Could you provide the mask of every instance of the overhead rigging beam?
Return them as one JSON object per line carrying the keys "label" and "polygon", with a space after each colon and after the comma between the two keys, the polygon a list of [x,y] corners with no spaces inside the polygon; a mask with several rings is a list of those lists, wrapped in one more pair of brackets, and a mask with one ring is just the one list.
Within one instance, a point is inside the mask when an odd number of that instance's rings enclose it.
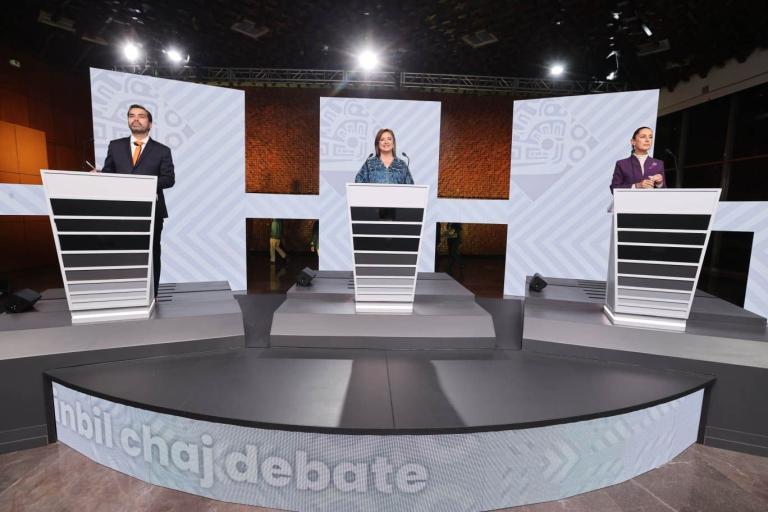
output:
{"label": "overhead rigging beam", "polygon": [[511,94],[527,96],[550,96],[613,92],[627,91],[627,83],[608,81],[585,81],[545,78],[502,77],[450,74],[434,74],[384,71],[374,72],[335,70],[317,70],[228,67],[186,67],[119,65],[112,68],[116,71],[218,85],[241,86],[343,88],[374,88],[453,93],[476,94],[490,93],[497,94]]}

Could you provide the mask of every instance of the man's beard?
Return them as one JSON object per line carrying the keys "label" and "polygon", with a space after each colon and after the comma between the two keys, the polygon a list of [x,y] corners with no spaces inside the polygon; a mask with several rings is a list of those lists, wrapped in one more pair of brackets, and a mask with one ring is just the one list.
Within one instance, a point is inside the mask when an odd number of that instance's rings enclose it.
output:
{"label": "man's beard", "polygon": [[149,131],[149,127],[145,128],[143,127],[135,128],[131,125],[129,128],[132,134],[135,135],[146,135]]}

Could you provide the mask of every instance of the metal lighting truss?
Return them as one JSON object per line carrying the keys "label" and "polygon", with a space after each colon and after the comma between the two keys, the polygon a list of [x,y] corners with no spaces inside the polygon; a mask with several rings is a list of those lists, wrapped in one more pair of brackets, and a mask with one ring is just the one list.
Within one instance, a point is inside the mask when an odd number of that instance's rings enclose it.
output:
{"label": "metal lighting truss", "polygon": [[290,87],[345,88],[375,88],[454,93],[479,93],[510,94],[530,96],[552,96],[626,91],[628,84],[611,81],[583,81],[563,79],[480,76],[472,75],[415,73],[384,71],[372,72],[337,70],[275,69],[239,67],[179,67],[120,65],[113,68],[117,71],[218,85],[242,86]]}

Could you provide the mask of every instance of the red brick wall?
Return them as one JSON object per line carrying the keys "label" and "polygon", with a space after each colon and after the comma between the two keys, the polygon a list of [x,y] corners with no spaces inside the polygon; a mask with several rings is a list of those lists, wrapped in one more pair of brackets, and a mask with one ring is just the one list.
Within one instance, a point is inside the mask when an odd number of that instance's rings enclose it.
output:
{"label": "red brick wall", "polygon": [[[513,98],[498,96],[465,96],[452,94],[398,93],[379,93],[365,94],[361,91],[348,91],[343,96],[442,101],[439,177],[439,197],[502,199],[508,198],[512,111]],[[317,194],[319,189],[319,97],[332,95],[331,91],[320,89],[266,88],[246,88],[246,190],[250,192],[271,193],[296,193]]]}
{"label": "red brick wall", "polygon": [[262,88],[245,88],[246,114],[246,192],[319,194],[319,95],[316,90]]}
{"label": "red brick wall", "polygon": [[[441,136],[438,193],[440,197],[502,199],[508,198],[512,112],[513,98],[497,96],[468,96],[445,94],[347,91],[342,96],[441,101]],[[246,88],[246,188],[247,192],[317,194],[319,189],[319,97],[333,95],[331,91],[319,89],[265,88]],[[503,254],[506,240],[505,226],[476,224],[466,228],[462,249],[465,254]],[[249,241],[249,246],[263,246],[265,241]]]}
{"label": "red brick wall", "polygon": [[442,99],[441,113],[440,154],[438,193],[439,197],[460,198],[508,199],[512,117],[512,99],[505,97],[477,97],[446,95]]}

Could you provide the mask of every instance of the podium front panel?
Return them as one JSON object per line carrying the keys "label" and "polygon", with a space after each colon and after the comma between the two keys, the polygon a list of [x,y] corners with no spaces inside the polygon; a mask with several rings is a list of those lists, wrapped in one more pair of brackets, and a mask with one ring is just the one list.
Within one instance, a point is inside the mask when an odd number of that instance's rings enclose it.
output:
{"label": "podium front panel", "polygon": [[349,210],[351,245],[353,252],[353,268],[355,299],[358,311],[403,311],[412,310],[425,212],[428,199],[429,187],[416,185],[362,184],[347,184],[347,195]]}
{"label": "podium front panel", "polygon": [[614,194],[614,208],[606,306],[615,321],[617,314],[631,315],[635,325],[654,325],[652,318],[675,319],[679,322],[666,324],[680,328],[689,315],[720,194],[720,189],[615,189]]}
{"label": "podium front panel", "polygon": [[154,300],[152,272],[152,250],[157,178],[153,176],[118,174],[95,174],[80,172],[42,170],[41,174],[48,202],[52,229],[68,304],[73,316],[73,322],[147,317]]}

